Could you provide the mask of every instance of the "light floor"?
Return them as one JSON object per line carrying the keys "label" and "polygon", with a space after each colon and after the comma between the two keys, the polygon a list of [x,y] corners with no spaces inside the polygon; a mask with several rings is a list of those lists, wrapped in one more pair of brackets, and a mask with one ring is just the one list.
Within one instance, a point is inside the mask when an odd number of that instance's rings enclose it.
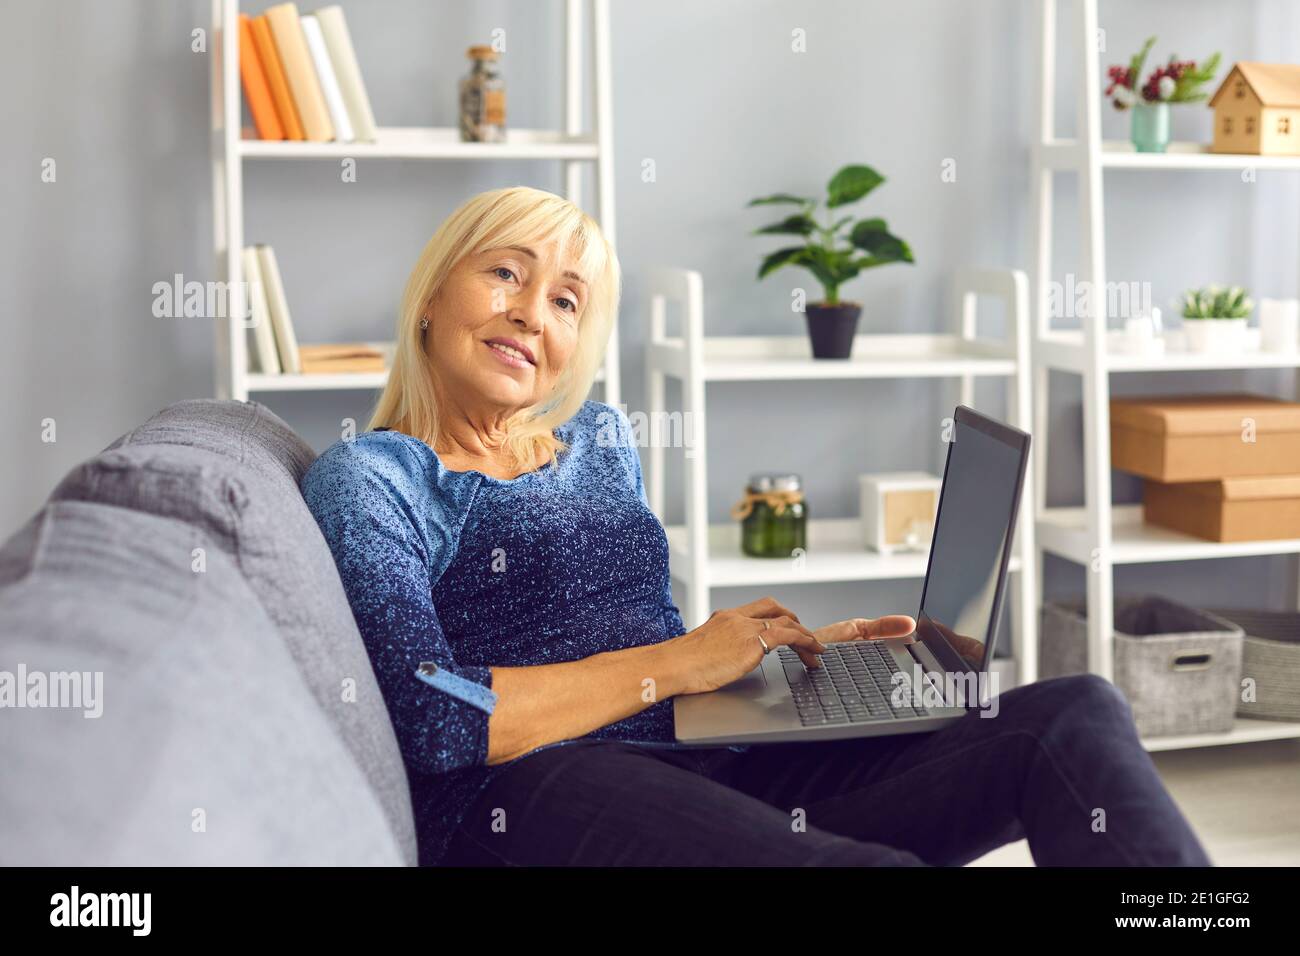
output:
{"label": "light floor", "polygon": [[[1217,866],[1300,866],[1300,740],[1293,739],[1160,752],[1151,755],[1167,787]],[[972,862],[970,866],[1033,866],[1026,840],[999,848]]]}

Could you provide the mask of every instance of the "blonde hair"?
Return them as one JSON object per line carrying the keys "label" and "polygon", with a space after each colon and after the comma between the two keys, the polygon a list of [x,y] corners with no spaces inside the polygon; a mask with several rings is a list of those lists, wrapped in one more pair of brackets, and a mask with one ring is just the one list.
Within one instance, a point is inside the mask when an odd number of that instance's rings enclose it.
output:
{"label": "blonde hair", "polygon": [[[433,388],[433,371],[426,358],[420,321],[426,308],[461,258],[501,246],[557,243],[560,254],[571,252],[587,285],[587,302],[578,324],[578,342],[569,363],[559,378],[550,397],[517,413],[507,423],[506,447],[518,466],[530,471],[555,458],[569,446],[553,434],[553,429],[570,419],[580,409],[596,378],[617,313],[621,289],[621,271],[613,248],[592,218],[569,200],[542,190],[518,186],[483,192],[465,202],[443,222],[425,246],[409,276],[400,306],[393,366],[386,385],[373,411],[368,428],[386,427],[405,432],[433,446],[439,435],[440,415]],[[431,324],[439,319],[430,313]]]}

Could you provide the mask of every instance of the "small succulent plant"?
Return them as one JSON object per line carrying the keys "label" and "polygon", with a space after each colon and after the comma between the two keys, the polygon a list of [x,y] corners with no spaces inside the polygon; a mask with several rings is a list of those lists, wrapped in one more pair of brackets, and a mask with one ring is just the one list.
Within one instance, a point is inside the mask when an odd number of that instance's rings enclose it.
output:
{"label": "small succulent plant", "polygon": [[1201,319],[1234,319],[1247,317],[1253,312],[1254,304],[1244,288],[1236,286],[1225,288],[1216,285],[1212,285],[1202,289],[1193,289],[1185,293],[1182,305],[1182,315],[1184,319],[1196,320]]}

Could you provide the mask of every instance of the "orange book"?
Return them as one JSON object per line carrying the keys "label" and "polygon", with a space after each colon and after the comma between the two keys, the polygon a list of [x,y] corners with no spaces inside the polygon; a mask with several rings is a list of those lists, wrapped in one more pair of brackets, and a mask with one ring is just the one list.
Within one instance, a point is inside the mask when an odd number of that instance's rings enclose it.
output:
{"label": "orange book", "polygon": [[335,132],[315,66],[311,56],[296,5],[291,1],[267,8],[264,14],[270,27],[276,50],[307,140],[314,142],[327,142],[335,139]]}
{"label": "orange book", "polygon": [[293,141],[304,141],[306,137],[284,74],[272,36],[269,23],[264,14],[251,20],[251,33],[275,106],[278,117],[283,125],[286,139]]}
{"label": "orange book", "polygon": [[259,137],[264,140],[284,140],[284,132],[279,120],[253,40],[250,17],[242,12],[239,16],[239,61],[241,78],[244,91]]}

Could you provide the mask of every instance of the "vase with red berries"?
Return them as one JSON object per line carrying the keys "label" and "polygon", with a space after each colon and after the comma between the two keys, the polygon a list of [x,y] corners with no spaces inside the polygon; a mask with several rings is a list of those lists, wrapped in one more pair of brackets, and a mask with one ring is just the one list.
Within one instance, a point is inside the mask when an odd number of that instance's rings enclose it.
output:
{"label": "vase with red berries", "polygon": [[1112,66],[1107,70],[1110,83],[1105,93],[1117,110],[1132,110],[1130,137],[1137,152],[1164,153],[1170,140],[1170,104],[1197,102],[1208,98],[1204,88],[1214,77],[1221,55],[1216,51],[1199,66],[1195,61],[1181,61],[1172,55],[1166,64],[1156,67],[1139,86],[1139,78],[1148,53],[1156,41],[1156,36],[1147,39],[1142,49],[1131,58],[1128,66]]}

